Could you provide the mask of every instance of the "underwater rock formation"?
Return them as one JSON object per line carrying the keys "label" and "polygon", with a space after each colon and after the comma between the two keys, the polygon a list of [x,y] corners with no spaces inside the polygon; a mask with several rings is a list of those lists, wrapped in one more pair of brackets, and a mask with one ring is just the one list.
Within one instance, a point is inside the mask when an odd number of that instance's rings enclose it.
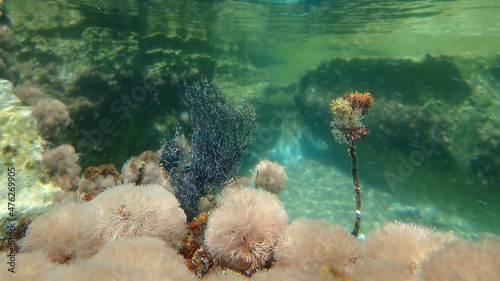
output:
{"label": "underwater rock formation", "polygon": [[[397,60],[383,59],[353,59],[349,61],[338,59],[333,59],[319,65],[317,69],[306,74],[299,83],[296,96],[296,104],[299,110],[304,116],[314,134],[328,143],[332,142],[325,117],[330,115],[324,105],[347,92],[351,92],[355,90],[366,91],[376,88],[378,103],[371,112],[372,117],[365,123],[378,132],[371,138],[370,149],[360,147],[365,159],[377,159],[380,154],[398,154],[402,153],[409,154],[412,150],[411,144],[432,140],[435,146],[435,151],[442,151],[448,158],[440,161],[455,161],[450,157],[449,140],[445,137],[451,133],[451,126],[447,126],[448,122],[444,119],[449,114],[457,109],[456,104],[465,102],[473,93],[470,85],[460,77],[460,72],[452,58],[444,57],[435,57],[428,55],[422,62],[401,59]],[[372,169],[365,171],[378,180],[385,181],[384,174],[387,170],[397,171],[398,166],[390,167],[391,163],[387,160],[383,166],[383,172]],[[396,121],[386,125],[384,121],[392,117]],[[341,153],[339,149],[332,145],[334,152]],[[361,163],[368,160],[360,159]]]}
{"label": "underwater rock formation", "polygon": [[[16,279],[25,280],[283,280],[407,280],[500,279],[498,239],[486,239],[479,243],[459,241],[454,245],[437,239],[443,234],[405,224],[392,224],[378,228],[358,241],[338,225],[321,222],[305,223],[299,220],[288,226],[283,221],[284,208],[276,201],[269,205],[280,206],[270,211],[258,205],[267,202],[255,193],[275,198],[262,190],[252,190],[237,204],[225,202],[222,194],[219,205],[203,207],[202,200],[213,201],[222,185],[231,193],[227,184],[236,174],[211,162],[222,158],[210,147],[198,148],[188,134],[190,122],[176,121],[175,115],[190,115],[171,109],[179,107],[181,72],[186,72],[187,81],[197,80],[202,74],[223,80],[231,94],[254,97],[266,84],[267,75],[250,64],[266,67],[283,63],[264,53],[280,51],[273,42],[293,46],[321,45],[315,39],[330,42],[323,51],[312,52],[315,60],[324,54],[338,54],[338,43],[359,30],[374,31],[373,19],[390,10],[390,26],[402,17],[413,24],[434,13],[428,8],[411,10],[400,0],[388,5],[366,1],[307,1],[298,9],[266,4],[250,10],[255,1],[192,1],[189,6],[182,0],[156,1],[32,0],[0,1],[17,11],[11,35],[7,28],[0,29],[0,45],[13,38],[12,61],[0,61],[0,78],[5,74],[6,62],[17,64],[10,68],[15,85],[30,85],[65,103],[72,121],[68,139],[80,155],[83,167],[113,162],[118,168],[133,155],[156,148],[162,137],[179,123],[186,129],[174,137],[166,165],[174,184],[154,187],[159,192],[145,195],[151,187],[140,185],[151,181],[160,168],[148,159],[130,159],[122,170],[129,192],[123,195],[123,186],[113,187],[117,180],[115,170],[90,166],[79,188],[98,196],[90,202],[77,202],[75,208],[64,205],[33,221],[18,259]],[[292,156],[297,165],[291,171],[305,173],[308,177],[294,177],[290,182],[305,189],[297,195],[321,207],[312,178],[328,170],[302,155],[298,146],[288,150],[296,135],[284,133],[292,122],[297,133],[307,126],[326,141],[317,149],[327,149],[332,143],[329,127],[331,116],[325,105],[333,98],[354,90],[374,90],[380,103],[371,112],[374,118],[366,123],[377,132],[360,150],[363,174],[387,181],[388,188],[401,198],[441,200],[442,207],[455,214],[454,222],[472,232],[496,227],[498,196],[483,196],[488,202],[466,197],[486,185],[496,188],[499,182],[498,111],[498,62],[469,77],[455,57],[429,57],[421,62],[399,59],[335,59],[322,63],[318,70],[306,73],[297,90],[297,106],[301,113],[291,117],[273,119],[274,110],[292,105],[293,84],[278,95],[268,88],[259,99],[264,121],[271,133],[250,156],[255,163],[281,139],[277,154]],[[17,102],[0,105],[2,167],[17,167],[19,211],[38,212],[52,201],[54,192],[45,186],[49,179],[43,173],[41,141],[29,112]],[[214,242],[197,220],[189,221],[189,231],[195,232],[202,246],[189,258],[176,254],[177,242],[162,237],[174,228],[176,240],[186,232],[186,214],[178,206],[183,204],[167,191],[176,190],[179,200],[193,188],[210,190],[206,196],[196,196],[183,210],[214,211],[201,214],[205,221],[223,220],[229,224],[216,230],[224,235]],[[239,246],[255,257],[249,266],[237,256],[225,255],[215,247],[209,247],[210,241],[216,244],[239,241]],[[427,217],[436,225],[450,217],[434,217],[435,211],[420,209],[400,204],[401,218]],[[224,18],[231,17],[254,29],[249,32],[228,32],[227,41],[215,34],[233,29]],[[295,207],[304,214],[333,217],[331,221],[340,222],[326,208],[311,214],[302,200]],[[323,153],[330,161],[344,167],[344,149],[331,146],[337,154]],[[218,261],[197,277],[192,267],[214,257]],[[41,99],[37,92],[25,91],[25,106]],[[345,3],[351,7],[348,12],[331,8],[326,2]],[[280,57],[304,63],[291,48]],[[492,222],[475,228],[474,223],[484,219],[486,212],[474,212],[487,209]],[[253,35],[276,28],[275,37],[265,38]],[[21,236],[27,220],[16,217],[18,224],[17,237]],[[168,227],[165,216],[177,216],[177,227]],[[271,237],[261,245],[249,246],[255,237]],[[65,127],[66,115],[60,113],[55,129]],[[289,33],[290,21],[283,25],[281,19],[292,20],[299,34]],[[378,210],[390,209],[401,201],[395,199],[389,207],[382,201]],[[10,280],[14,276],[2,269],[0,280]],[[389,32],[367,38],[378,43]],[[268,178],[284,179],[280,169]],[[268,71],[276,75],[289,76],[289,71]],[[0,263],[6,265],[9,257],[2,253]],[[340,183],[329,187],[337,190],[348,186]],[[439,179],[429,182],[423,174]],[[201,164],[191,160],[198,157],[203,160]],[[459,216],[474,218],[464,222]],[[270,246],[278,235],[276,247]],[[0,23],[7,23],[2,13]],[[75,160],[75,150],[68,159]],[[359,46],[352,45],[356,54]]]}
{"label": "underwater rock formation", "polygon": [[[497,154],[498,132],[494,128],[498,122],[493,116],[499,107],[492,101],[498,86],[494,80],[494,72],[489,65],[499,60],[493,56],[480,59],[480,66],[476,66],[478,60],[465,56],[448,57],[427,55],[421,62],[404,59],[355,58],[348,60],[337,58],[326,61],[304,75],[298,85],[295,97],[297,107],[316,141],[328,144],[328,148],[317,154],[317,159],[330,164],[324,154],[339,155],[333,163],[336,168],[345,170],[349,165],[343,148],[335,145],[328,127],[329,112],[325,104],[347,92],[375,90],[378,102],[370,111],[371,117],[363,123],[378,133],[372,135],[365,145],[359,147],[357,152],[362,156],[358,161],[361,176],[383,191],[390,192],[404,201],[421,202],[425,199],[422,195],[431,194],[437,195],[433,204],[444,211],[452,213],[448,198],[454,198],[454,208],[471,208],[460,213],[472,214],[480,208],[484,215],[477,216],[483,231],[491,231],[489,227],[495,219],[491,206],[498,205],[498,179]],[[478,200],[485,203],[487,197],[486,207],[478,206]]]}
{"label": "underwater rock formation", "polygon": [[[0,178],[5,188],[0,188],[0,204],[5,207],[0,210],[0,225],[5,226],[6,220],[9,216],[8,202],[14,203],[16,205],[14,215],[20,221],[25,218],[33,217],[38,215],[51,205],[53,201],[53,196],[61,191],[59,187],[50,181],[44,171],[43,154],[43,140],[39,135],[36,126],[36,122],[31,113],[28,107],[21,105],[21,101],[14,95],[12,83],[6,80],[0,80],[0,160],[0,168],[3,172],[0,174]],[[15,181],[15,192],[9,191],[7,185],[9,176],[7,172],[7,168],[15,169],[14,177]],[[6,228],[2,227],[0,233],[2,237],[0,245],[4,242]],[[15,194],[14,201],[9,201]],[[16,204],[18,202],[22,202],[22,204]]]}
{"label": "underwater rock formation", "polygon": [[[176,0],[161,4],[160,10],[155,4],[124,2],[102,2],[97,10],[95,3],[84,1],[73,3],[69,1],[30,2],[29,7],[10,0],[6,5],[14,19],[13,32],[15,38],[11,56],[14,85],[30,85],[44,90],[50,98],[55,98],[66,104],[72,122],[70,126],[72,133],[65,138],[62,143],[71,143],[83,156],[80,163],[83,168],[109,162],[120,168],[131,155],[137,155],[146,150],[154,150],[156,145],[168,132],[175,129],[176,121],[171,111],[179,106],[181,91],[178,86],[182,81],[180,73],[186,73],[188,81],[197,81],[202,75],[226,80],[228,94],[254,98],[268,83],[267,74],[252,65],[245,51],[245,47],[238,39],[231,42],[221,41],[207,26],[193,23],[201,21],[212,22],[217,15],[217,3],[199,1],[194,5],[185,5],[185,2]],[[144,116],[148,116],[149,122],[134,122]],[[29,12],[33,17],[24,17]]]}

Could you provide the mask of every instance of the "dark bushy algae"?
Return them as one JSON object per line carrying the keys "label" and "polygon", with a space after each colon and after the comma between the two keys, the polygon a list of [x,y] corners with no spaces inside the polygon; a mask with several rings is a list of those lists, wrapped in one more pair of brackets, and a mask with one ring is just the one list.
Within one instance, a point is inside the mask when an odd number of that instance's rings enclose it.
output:
{"label": "dark bushy algae", "polygon": [[189,111],[192,133],[188,140],[178,129],[176,135],[165,144],[163,148],[160,164],[168,176],[173,188],[173,192],[179,201],[189,220],[193,220],[200,212],[200,201],[202,197],[211,194],[215,194],[235,177],[241,159],[251,142],[255,128],[255,113],[245,102],[238,106],[227,98],[221,86],[213,81],[204,80],[191,86],[187,86],[183,100]]}

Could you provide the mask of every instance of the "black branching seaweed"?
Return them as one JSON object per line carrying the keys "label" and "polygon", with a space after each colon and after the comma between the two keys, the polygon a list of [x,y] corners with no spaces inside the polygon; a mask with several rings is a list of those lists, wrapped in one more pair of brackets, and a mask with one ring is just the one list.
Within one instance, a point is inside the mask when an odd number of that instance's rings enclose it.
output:
{"label": "black branching seaweed", "polygon": [[160,165],[168,176],[173,189],[172,191],[179,201],[189,220],[193,220],[200,212],[200,201],[205,195],[215,194],[235,177],[242,157],[245,153],[252,140],[255,129],[255,112],[243,102],[239,107],[226,98],[223,88],[213,81],[205,80],[190,86],[186,86],[186,91],[183,99],[189,111],[192,133],[188,141],[184,135],[178,130],[173,138],[164,145],[161,158]]}

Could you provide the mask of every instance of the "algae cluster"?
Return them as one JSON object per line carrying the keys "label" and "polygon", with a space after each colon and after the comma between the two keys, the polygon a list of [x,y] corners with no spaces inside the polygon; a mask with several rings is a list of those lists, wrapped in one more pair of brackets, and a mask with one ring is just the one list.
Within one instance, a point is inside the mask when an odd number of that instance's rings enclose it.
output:
{"label": "algae cluster", "polygon": [[[291,176],[281,197],[291,218],[302,216],[319,218],[349,226],[352,206],[348,176],[349,159],[343,146],[336,145],[331,135],[329,102],[349,92],[370,92],[378,99],[365,123],[375,132],[357,149],[360,180],[371,188],[364,190],[364,227],[368,230],[385,221],[401,220],[435,226],[442,230],[451,229],[466,236],[476,237],[481,231],[500,233],[496,223],[500,206],[499,99],[500,57],[496,48],[500,36],[493,20],[497,6],[495,1],[487,1],[480,7],[470,1],[444,1],[427,4],[421,1],[299,1],[295,3],[274,3],[270,1],[194,1],[188,6],[185,1],[89,1],[4,1],[0,22],[11,30],[2,32],[1,42],[8,41],[1,54],[3,62],[0,76],[18,86],[36,87],[47,97],[58,99],[66,105],[71,121],[57,141],[75,146],[82,168],[113,163],[119,170],[131,156],[159,149],[162,140],[172,137],[178,124],[189,127],[189,112],[181,101],[183,74],[187,82],[199,81],[202,76],[214,78],[224,86],[229,97],[237,101],[243,99],[255,108],[257,125],[254,142],[243,162],[242,172],[249,175],[249,168],[263,158],[280,161]],[[42,153],[57,144],[43,146],[27,104],[22,105],[10,94],[2,94],[2,112],[2,141],[2,163],[19,166],[24,176],[33,178],[21,188],[42,191],[40,202],[51,203],[50,194],[57,191],[43,169]],[[15,131],[6,125],[17,123]]]}

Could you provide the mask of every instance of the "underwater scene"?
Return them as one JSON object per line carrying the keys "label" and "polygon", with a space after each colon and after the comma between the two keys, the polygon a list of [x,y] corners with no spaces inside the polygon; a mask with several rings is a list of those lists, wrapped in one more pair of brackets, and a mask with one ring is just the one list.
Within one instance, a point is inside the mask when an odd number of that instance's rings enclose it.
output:
{"label": "underwater scene", "polygon": [[359,0],[0,0],[0,280],[435,280],[500,280],[500,2],[495,0],[443,0],[439,1]]}

